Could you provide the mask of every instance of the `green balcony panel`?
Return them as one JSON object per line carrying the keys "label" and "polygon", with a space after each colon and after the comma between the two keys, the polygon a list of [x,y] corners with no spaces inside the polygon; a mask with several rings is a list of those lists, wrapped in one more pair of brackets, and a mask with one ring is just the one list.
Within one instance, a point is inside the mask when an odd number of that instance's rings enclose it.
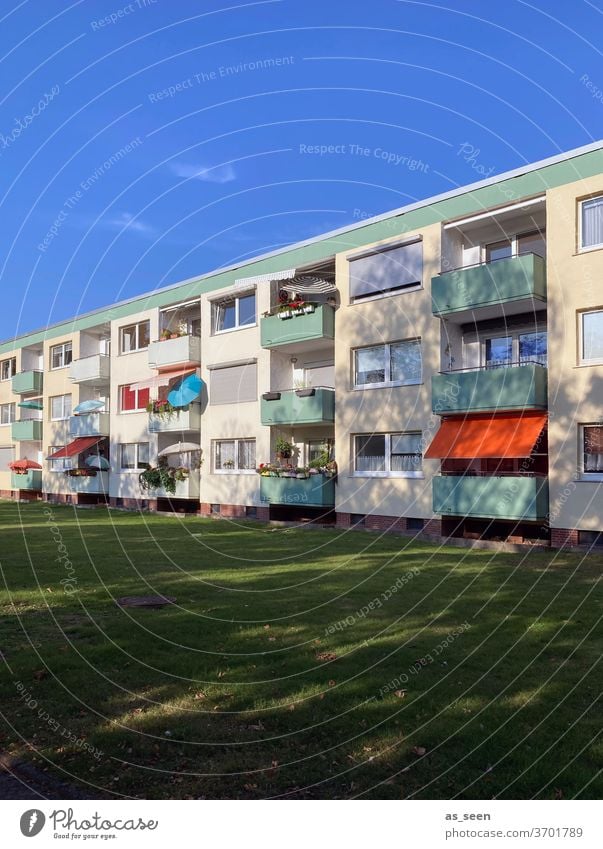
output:
{"label": "green balcony panel", "polygon": [[12,379],[12,391],[17,394],[41,394],[43,389],[43,372],[30,370],[21,372],[14,375]]}
{"label": "green balcony panel", "polygon": [[313,312],[300,315],[295,315],[289,318],[281,318],[277,315],[269,316],[261,319],[261,343],[263,348],[273,348],[308,341],[334,338],[334,308],[328,305],[316,306]]}
{"label": "green balcony panel", "polygon": [[43,423],[41,420],[24,420],[13,422],[11,430],[12,438],[17,441],[42,441]]}
{"label": "green balcony panel", "polygon": [[526,254],[492,262],[446,272],[432,279],[432,310],[435,315],[444,315],[476,308],[533,298],[542,301],[546,301],[546,266],[544,258],[533,254]]}
{"label": "green balcony panel", "polygon": [[547,368],[531,362],[521,366],[447,373],[434,375],[432,379],[432,408],[436,414],[445,414],[469,411],[486,411],[524,409],[547,409]]}
{"label": "green balcony panel", "polygon": [[320,475],[311,475],[306,479],[260,476],[260,498],[262,502],[279,505],[298,506],[333,507],[335,502],[335,486],[334,479]]}
{"label": "green balcony panel", "polygon": [[263,425],[292,424],[312,424],[333,423],[335,410],[335,394],[333,389],[323,388],[316,388],[313,395],[300,397],[293,391],[285,391],[280,393],[280,399],[276,400],[261,399],[261,421]]}
{"label": "green balcony panel", "polygon": [[34,470],[30,469],[24,474],[18,474],[14,472],[11,475],[11,489],[16,490],[21,490],[42,491],[42,470]]}
{"label": "green balcony panel", "polygon": [[548,479],[543,477],[511,476],[465,476],[448,475],[433,478],[433,513],[452,516],[533,521],[544,519],[548,512]]}

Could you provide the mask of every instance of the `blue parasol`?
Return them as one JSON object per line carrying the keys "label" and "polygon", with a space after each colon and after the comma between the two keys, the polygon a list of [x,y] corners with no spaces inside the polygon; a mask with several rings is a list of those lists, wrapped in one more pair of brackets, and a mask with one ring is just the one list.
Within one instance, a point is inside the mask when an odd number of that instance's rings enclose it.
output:
{"label": "blue parasol", "polygon": [[77,414],[87,413],[99,411],[105,407],[105,402],[100,400],[87,400],[80,403],[74,407],[73,412]]}
{"label": "blue parasol", "polygon": [[169,393],[167,400],[175,407],[184,407],[199,397],[203,386],[203,381],[195,374],[190,374],[180,380]]}

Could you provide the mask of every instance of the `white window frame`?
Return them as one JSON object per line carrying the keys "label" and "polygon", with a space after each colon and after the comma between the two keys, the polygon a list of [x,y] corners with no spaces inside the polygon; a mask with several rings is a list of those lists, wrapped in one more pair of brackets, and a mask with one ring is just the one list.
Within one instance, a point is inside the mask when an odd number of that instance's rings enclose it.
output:
{"label": "white window frame", "polygon": [[[212,459],[213,473],[221,475],[230,475],[234,474],[239,475],[252,474],[256,474],[256,468],[250,469],[242,469],[238,467],[239,457],[239,443],[246,442],[251,442],[256,443],[255,437],[244,437],[242,438],[223,438],[212,441]],[[234,443],[234,467],[225,469],[216,467],[216,454],[218,444],[223,442]]]}
{"label": "white window frame", "polygon": [[[119,356],[125,356],[132,353],[136,353],[148,349],[150,342],[150,319],[146,319],[121,326],[119,329]],[[132,347],[127,351],[124,350],[123,340],[125,331],[133,327],[135,328],[136,347]],[[141,347],[140,344],[140,327],[143,325],[148,325],[148,335],[149,342],[145,345]]]}
{"label": "white window frame", "polygon": [[[16,357],[10,357],[1,361],[0,362],[0,381],[4,382],[11,380],[16,373]],[[9,368],[10,373],[8,377],[4,377],[4,368],[5,364],[9,364],[11,363],[13,364],[11,368]]]}
{"label": "white window frame", "polygon": [[[49,354],[50,361],[49,365],[51,371],[63,369],[69,367],[73,359],[73,342],[68,340],[67,341],[51,346]],[[53,366],[54,352],[58,350],[61,352],[61,364]],[[68,349],[71,354],[71,360],[66,363],[66,356]]]}
{"label": "white window frame", "polygon": [[603,195],[599,194],[591,197],[583,198],[578,201],[578,220],[577,222],[578,236],[577,253],[586,253],[595,250],[599,250],[603,248],[603,242],[588,246],[583,246],[583,228],[582,224],[583,212],[583,204],[599,200],[603,200]]}
{"label": "white window frame", "polygon": [[[13,424],[16,420],[16,406],[15,402],[9,402],[0,404],[0,426],[9,426]],[[3,421],[3,412],[7,407],[9,411],[8,421]],[[11,407],[12,409],[12,417],[11,414]]]}
{"label": "white window frame", "polygon": [[[71,393],[61,395],[53,396],[49,397],[49,405],[50,421],[63,421],[67,420],[71,417],[72,413],[72,397]],[[62,415],[58,417],[54,417],[52,414],[53,401],[59,398],[62,399],[61,404],[62,411]],[[65,401],[66,397],[70,399],[70,407],[69,414],[65,416]]]}
{"label": "white window frame", "polygon": [[[511,252],[509,259],[517,257],[521,255],[518,248],[520,238],[527,235],[538,234],[544,237],[545,244],[546,246],[546,231],[536,228],[532,230],[522,231],[506,237],[485,242],[480,247],[480,256],[482,264],[487,264],[487,250],[492,245],[504,242],[510,242]],[[501,260],[495,260],[490,262],[496,263]]]}
{"label": "white window frame", "polygon": [[[61,473],[75,467],[73,465],[74,457],[63,457],[55,460],[49,459],[49,471],[53,473]],[[57,445],[49,447],[48,452],[49,455],[62,449],[67,446]]]}
{"label": "white window frame", "polygon": [[[351,435],[351,455],[353,467],[352,477],[367,478],[399,478],[422,479],[425,477],[423,468],[417,471],[391,471],[391,440],[392,436],[408,435],[413,435],[422,437],[422,431],[413,430],[411,431],[393,431],[385,433],[381,432],[365,433],[356,433]],[[387,468],[382,471],[356,471],[356,438],[364,438],[373,436],[385,436],[385,463]],[[423,450],[421,453],[421,466],[423,463]]]}
{"label": "white window frame", "polygon": [[[363,390],[405,386],[420,385],[423,383],[423,369],[421,337],[412,338],[385,343],[379,343],[372,345],[361,346],[353,349],[352,354],[352,390]],[[421,374],[420,378],[404,381],[392,381],[391,379],[391,347],[404,343],[418,343],[421,362]],[[357,371],[356,362],[356,352],[379,347],[384,348],[385,364],[385,382],[361,384],[356,382]]]}
{"label": "white window frame", "polygon": [[584,349],[584,343],[583,320],[584,316],[595,313],[600,313],[603,317],[603,307],[602,307],[592,309],[578,311],[578,363],[581,365],[603,365],[603,358],[591,359],[584,359],[583,353]]}
{"label": "white window frame", "polygon": [[[128,442],[119,444],[119,457],[120,473],[134,473],[138,474],[143,471],[151,465],[150,460],[150,446],[149,442]],[[131,445],[135,447],[135,467],[131,468],[122,466],[123,448]],[[145,464],[141,466],[139,457],[140,453],[140,446],[145,444],[148,448],[148,455],[149,459]]]}
{"label": "white window frame", "polygon": [[603,481],[603,471],[599,472],[594,472],[586,471],[584,462],[585,450],[585,434],[584,429],[587,427],[603,427],[603,422],[581,423],[578,427],[579,441],[578,450],[579,448],[579,460],[578,464],[579,476],[581,480],[586,481],[598,482]]}
{"label": "white window frame", "polygon": [[[258,306],[256,289],[252,289],[245,291],[239,292],[226,296],[211,301],[211,335],[220,335],[251,328],[257,327],[257,316]],[[235,323],[234,327],[221,330],[216,329],[216,322],[217,310],[221,304],[233,302],[235,303]],[[240,325],[240,299],[252,296],[255,298],[255,322],[247,324]]]}
{"label": "white window frame", "polygon": [[[131,389],[133,384],[120,384],[118,387],[118,406],[120,415],[139,414],[146,412],[147,404],[141,407],[137,406],[131,409],[122,409],[122,389],[126,387],[130,388],[136,395],[136,403],[138,404],[139,395],[144,389],[137,388]],[[149,400],[153,400],[149,393]]]}

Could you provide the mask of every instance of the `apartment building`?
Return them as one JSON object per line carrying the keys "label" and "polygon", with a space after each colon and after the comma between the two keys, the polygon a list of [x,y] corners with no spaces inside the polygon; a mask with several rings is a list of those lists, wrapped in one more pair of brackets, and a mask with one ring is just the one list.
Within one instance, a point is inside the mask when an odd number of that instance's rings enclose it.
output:
{"label": "apartment building", "polygon": [[453,537],[565,545],[603,545],[603,143],[596,143],[246,262],[0,344],[0,496],[151,510],[172,510],[233,518],[286,519]]}

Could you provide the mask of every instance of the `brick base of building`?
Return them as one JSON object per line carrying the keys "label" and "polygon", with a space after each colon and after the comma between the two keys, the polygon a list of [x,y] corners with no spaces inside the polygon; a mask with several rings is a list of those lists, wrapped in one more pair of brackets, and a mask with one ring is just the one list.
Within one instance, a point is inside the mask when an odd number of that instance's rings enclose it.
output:
{"label": "brick base of building", "polygon": [[121,508],[128,510],[141,511],[157,511],[157,499],[147,499],[141,500],[133,498],[123,498],[109,497],[109,506]]}
{"label": "brick base of building", "polygon": [[343,528],[360,527],[369,530],[415,534],[420,533],[430,536],[441,536],[441,521],[437,519],[425,520],[422,530],[412,526],[414,522],[406,517],[398,517],[375,514],[366,514],[361,521],[353,521],[353,514],[338,512],[336,516],[336,527]]}
{"label": "brick base of building", "polygon": [[[223,504],[214,504],[205,502],[201,502],[198,511],[199,515],[205,517],[217,517],[229,519],[239,519],[250,518],[247,506],[243,505]],[[270,512],[268,507],[256,507],[254,518],[260,521],[268,522],[270,517]]]}
{"label": "brick base of building", "polygon": [[561,548],[577,546],[579,543],[579,531],[575,529],[567,529],[551,528],[551,547],[556,548]]}
{"label": "brick base of building", "polygon": [[42,493],[40,492],[24,490],[18,490],[14,491],[4,491],[0,493],[0,497],[4,497],[11,498],[16,501],[37,501],[42,500]]}

